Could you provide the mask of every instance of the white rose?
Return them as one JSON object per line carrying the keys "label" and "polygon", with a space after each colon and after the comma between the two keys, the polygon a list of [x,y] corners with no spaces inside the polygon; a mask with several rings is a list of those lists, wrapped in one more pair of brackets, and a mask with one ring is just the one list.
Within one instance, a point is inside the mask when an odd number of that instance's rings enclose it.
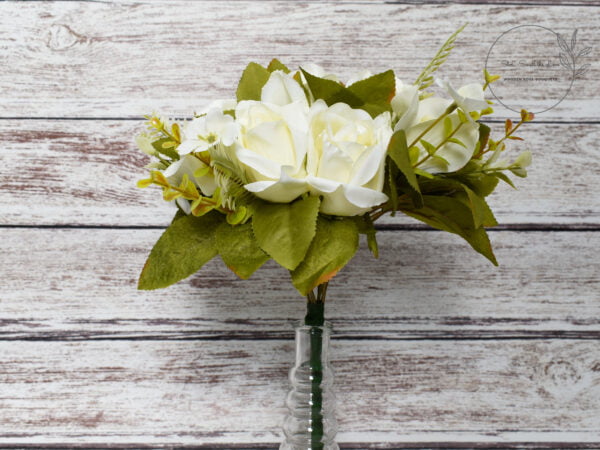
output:
{"label": "white rose", "polygon": [[387,147],[392,133],[390,113],[383,113],[374,119],[365,111],[352,108],[346,104],[340,103],[328,107],[322,100],[318,100],[311,107],[310,135],[307,162],[308,181],[312,194],[324,196],[320,211],[328,214],[346,216],[361,214],[388,200],[387,196],[381,192],[384,184],[384,166]]}
{"label": "white rose", "polygon": [[305,164],[308,123],[308,102],[303,89],[292,77],[281,71],[274,71],[262,90],[261,101],[241,101],[236,108],[236,119],[240,128],[235,150],[236,157],[243,164],[247,181],[245,188],[260,198],[274,202],[288,203],[307,191]]}

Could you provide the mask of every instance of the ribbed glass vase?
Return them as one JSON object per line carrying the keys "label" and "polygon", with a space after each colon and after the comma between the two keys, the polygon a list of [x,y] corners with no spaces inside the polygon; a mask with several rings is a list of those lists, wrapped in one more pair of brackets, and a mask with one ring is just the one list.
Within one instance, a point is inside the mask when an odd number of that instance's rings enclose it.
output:
{"label": "ribbed glass vase", "polygon": [[332,388],[334,376],[329,361],[329,344],[331,332],[331,323],[325,322],[323,326],[310,326],[300,322],[295,327],[296,360],[294,367],[290,370],[289,377],[292,387],[286,399],[288,414],[285,419],[283,427],[285,438],[279,450],[339,450],[339,446],[335,443],[334,439],[337,432],[337,422],[335,418],[335,398]]}

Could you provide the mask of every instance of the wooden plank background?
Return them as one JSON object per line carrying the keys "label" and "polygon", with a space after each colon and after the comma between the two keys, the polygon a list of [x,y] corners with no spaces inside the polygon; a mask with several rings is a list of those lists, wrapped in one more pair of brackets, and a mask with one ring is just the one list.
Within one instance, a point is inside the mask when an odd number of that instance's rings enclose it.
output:
{"label": "wooden plank background", "polygon": [[592,48],[591,67],[560,105],[542,114],[521,133],[535,156],[529,179],[519,181],[520,191],[502,188],[490,201],[502,226],[490,233],[501,266],[495,269],[455,237],[431,230],[406,218],[385,219],[380,227],[381,260],[374,261],[365,247],[331,285],[327,314],[336,329],[332,347],[338,397],[339,441],[343,448],[600,448],[600,212],[598,142],[600,138],[600,68],[597,63],[600,40],[600,1],[565,0],[429,1],[217,1],[0,2],[0,281],[0,448],[45,447],[149,447],[274,448],[280,440],[288,373],[293,358],[292,324],[303,316],[304,303],[287,282],[287,272],[269,263],[247,282],[239,281],[216,260],[191,278],[163,291],[137,292],[135,280],[149,250],[174,212],[155,191],[134,188],[147,158],[136,150],[132,137],[142,126],[141,116],[157,108],[182,117],[215,98],[231,96],[242,69],[252,59],[263,63],[276,56],[294,66],[311,60],[348,76],[355,68],[394,69],[405,80],[413,79],[447,35],[466,21],[470,23],[443,72],[455,81],[478,79],[489,46],[500,33],[519,24],[539,24],[568,35],[577,27],[580,40]]}

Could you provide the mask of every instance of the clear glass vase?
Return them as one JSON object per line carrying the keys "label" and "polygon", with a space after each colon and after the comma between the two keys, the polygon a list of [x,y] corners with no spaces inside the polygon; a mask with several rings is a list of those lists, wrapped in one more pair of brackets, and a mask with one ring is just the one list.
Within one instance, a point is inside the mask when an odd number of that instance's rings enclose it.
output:
{"label": "clear glass vase", "polygon": [[296,360],[294,366],[289,373],[289,377],[292,387],[286,399],[288,414],[285,419],[283,427],[285,438],[279,450],[339,450],[339,446],[335,443],[334,439],[337,432],[337,422],[335,418],[335,398],[332,388],[334,376],[329,361],[329,344],[331,332],[331,326],[329,322],[325,322],[323,326],[310,326],[299,322],[295,327]]}

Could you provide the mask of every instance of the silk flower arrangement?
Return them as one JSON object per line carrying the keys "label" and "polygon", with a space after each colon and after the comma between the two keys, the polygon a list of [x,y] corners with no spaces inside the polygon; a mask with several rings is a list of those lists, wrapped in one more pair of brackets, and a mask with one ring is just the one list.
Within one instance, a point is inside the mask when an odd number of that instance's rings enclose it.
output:
{"label": "silk flower arrangement", "polygon": [[[375,223],[383,214],[401,212],[435,228],[461,236],[478,252],[497,265],[485,228],[498,225],[486,201],[501,180],[514,187],[509,174],[524,177],[532,156],[526,150],[511,162],[502,157],[509,140],[520,140],[514,133],[524,123],[533,119],[533,115],[523,110],[518,124],[506,119],[503,135],[492,140],[489,127],[478,120],[494,112],[483,91],[498,78],[484,71],[484,84],[474,83],[455,89],[449,82],[434,78],[434,73],[447,58],[458,33],[452,35],[412,85],[404,83],[390,70],[373,75],[365,73],[345,83],[314,64],[293,71],[276,59],[266,67],[250,62],[241,77],[234,100],[217,101],[188,121],[173,121],[157,115],[148,116],[148,130],[136,138],[140,148],[155,159],[148,166],[150,176],[137,184],[141,187],[159,185],[166,201],[175,202],[178,208],[172,222],[152,249],[139,279],[139,289],[161,289],[188,277],[217,255],[239,278],[247,279],[270,258],[289,271],[294,288],[308,300],[307,325],[322,326],[327,283],[350,261],[359,247],[359,235],[365,235],[370,251],[378,257]],[[435,96],[428,91],[434,81],[446,91],[446,97]]]}

